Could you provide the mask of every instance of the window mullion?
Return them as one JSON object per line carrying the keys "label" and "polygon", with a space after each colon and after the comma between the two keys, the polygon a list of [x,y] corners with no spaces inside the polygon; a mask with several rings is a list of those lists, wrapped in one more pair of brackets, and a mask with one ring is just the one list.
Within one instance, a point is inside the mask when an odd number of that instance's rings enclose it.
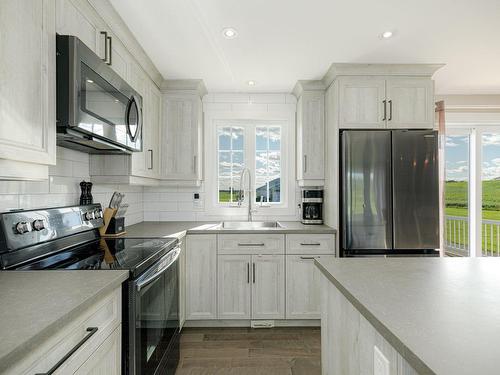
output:
{"label": "window mullion", "polygon": [[253,185],[249,188],[252,190],[252,194],[253,200],[252,205],[255,201],[256,193],[255,185],[256,179],[256,170],[255,165],[256,161],[255,157],[256,151],[256,145],[255,141],[256,135],[256,124],[250,124],[245,127],[246,131],[246,135],[247,135],[245,144],[248,151],[245,153],[246,165],[249,168]]}

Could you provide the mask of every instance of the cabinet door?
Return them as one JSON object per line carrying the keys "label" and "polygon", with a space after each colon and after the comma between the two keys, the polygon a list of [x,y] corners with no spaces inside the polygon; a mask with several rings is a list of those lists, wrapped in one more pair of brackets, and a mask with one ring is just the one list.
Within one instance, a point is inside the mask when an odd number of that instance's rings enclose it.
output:
{"label": "cabinet door", "polygon": [[378,78],[354,77],[343,77],[339,79],[339,128],[385,128],[387,115],[386,107],[384,103],[386,99],[385,79]]}
{"label": "cabinet door", "polygon": [[299,99],[297,117],[297,156],[297,176],[298,180],[320,180],[324,179],[324,96],[323,92],[305,92]]}
{"label": "cabinet door", "polygon": [[145,149],[146,165],[149,177],[158,178],[160,174],[160,154],[159,141],[160,135],[161,113],[161,92],[151,80],[149,85],[148,106],[148,125],[146,135],[146,145]]}
{"label": "cabinet door", "polygon": [[[125,80],[128,80],[129,76],[129,67],[132,57],[128,51],[119,39],[115,35],[108,31],[108,37],[111,38],[111,42],[105,41],[111,44],[111,51],[108,53],[110,54],[108,59],[111,67],[119,76]],[[108,43],[108,49],[109,45]]]}
{"label": "cabinet door", "polygon": [[186,320],[192,320],[217,319],[217,289],[216,291],[217,261],[216,235],[188,235],[186,238],[187,243],[186,254]]}
{"label": "cabinet door", "polygon": [[218,314],[219,319],[250,319],[250,309],[251,295],[250,290],[251,276],[250,278],[251,259],[251,255],[220,255],[218,258]]}
{"label": "cabinet door", "polygon": [[146,155],[149,148],[148,140],[148,136],[150,129],[149,109],[148,106],[148,80],[146,74],[138,64],[135,61],[130,64],[129,83],[142,97],[143,101],[143,106],[142,110],[143,120],[142,130],[143,150],[140,152],[133,152],[131,158],[131,174],[137,176],[148,177],[147,161],[148,157]]}
{"label": "cabinet door", "polygon": [[186,319],[186,238],[182,238],[180,246],[181,250],[179,257],[179,313],[180,329],[182,329]]}
{"label": "cabinet door", "polygon": [[92,354],[74,374],[77,375],[121,375],[121,361],[122,347],[121,334],[121,326],[118,326]]}
{"label": "cabinet door", "polygon": [[428,78],[391,78],[387,80],[388,119],[387,123],[389,128],[425,128],[432,129],[434,126],[435,107],[434,100],[434,84],[432,80]]}
{"label": "cabinet door", "polygon": [[[53,0],[30,1],[26,0],[1,0],[0,6],[0,159],[44,165],[55,164],[56,155],[55,84],[55,1]],[[23,178],[23,170],[18,170],[18,178]],[[4,172],[3,165],[0,169],[0,176]]]}
{"label": "cabinet door", "polygon": [[320,319],[320,275],[314,264],[314,258],[319,258],[319,255],[286,255],[286,319]]}
{"label": "cabinet door", "polygon": [[285,278],[284,269],[285,255],[253,255],[252,260],[252,319],[284,319],[285,315]]}
{"label": "cabinet door", "polygon": [[177,180],[188,180],[192,181],[201,180],[200,165],[201,167],[200,153],[201,143],[201,101],[199,97],[174,97],[168,94],[164,96],[163,109],[163,113],[164,123],[162,129],[162,171],[164,179]]}

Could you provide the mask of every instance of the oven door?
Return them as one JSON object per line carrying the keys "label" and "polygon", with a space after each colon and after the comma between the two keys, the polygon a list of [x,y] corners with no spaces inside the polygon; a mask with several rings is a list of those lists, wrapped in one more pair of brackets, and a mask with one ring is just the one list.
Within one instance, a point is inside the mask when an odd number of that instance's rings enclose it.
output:
{"label": "oven door", "polygon": [[129,319],[129,374],[146,375],[159,373],[166,374],[174,374],[179,358],[179,324],[178,301],[179,294],[178,285],[178,257],[180,252],[180,248],[174,248],[153,266],[132,282],[130,291],[133,295]]}

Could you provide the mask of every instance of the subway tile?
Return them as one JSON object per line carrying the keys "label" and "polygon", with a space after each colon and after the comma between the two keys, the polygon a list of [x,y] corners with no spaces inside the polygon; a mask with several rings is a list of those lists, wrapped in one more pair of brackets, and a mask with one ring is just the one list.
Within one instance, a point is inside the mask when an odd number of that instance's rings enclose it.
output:
{"label": "subway tile", "polygon": [[19,199],[19,195],[15,194],[11,194],[7,195],[8,194],[6,194],[0,195],[0,212],[8,211],[12,209],[16,209],[20,208]]}
{"label": "subway tile", "polygon": [[177,211],[178,209],[178,203],[176,202],[144,202],[144,210],[149,211],[154,211],[152,210],[161,211]]}
{"label": "subway tile", "polygon": [[57,152],[57,158],[67,160],[79,162],[86,162],[88,165],[90,159],[89,154],[82,152],[62,147],[57,147],[56,154]]}
{"label": "subway tile", "polygon": [[79,185],[81,181],[79,178],[69,177],[50,176],[49,179],[49,189],[50,193],[59,193],[76,194],[80,194],[80,187]]}
{"label": "subway tile", "polygon": [[196,217],[194,212],[169,212],[163,211],[159,213],[159,221],[195,221]]}
{"label": "subway tile", "polygon": [[144,221],[159,221],[159,211],[146,211],[145,209],[144,214]]}
{"label": "subway tile", "polygon": [[[67,160],[58,158],[57,157],[56,164],[57,165],[49,166],[49,175],[52,176],[72,176],[72,173],[73,163],[71,160]],[[87,169],[87,173],[88,175],[88,171]]]}
{"label": "subway tile", "polygon": [[153,202],[160,201],[160,193],[156,192],[146,192],[146,190],[143,194],[143,201],[146,202]]}
{"label": "subway tile", "polygon": [[72,176],[89,180],[90,179],[89,174],[89,163],[79,162],[73,161],[72,164]]}

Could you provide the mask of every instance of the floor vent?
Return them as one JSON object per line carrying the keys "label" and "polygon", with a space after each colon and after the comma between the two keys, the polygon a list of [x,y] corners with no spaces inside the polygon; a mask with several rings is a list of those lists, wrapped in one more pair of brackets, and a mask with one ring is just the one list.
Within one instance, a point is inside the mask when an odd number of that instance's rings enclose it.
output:
{"label": "floor vent", "polygon": [[273,328],[274,326],[274,320],[255,320],[257,321],[252,320],[251,323],[251,328]]}

